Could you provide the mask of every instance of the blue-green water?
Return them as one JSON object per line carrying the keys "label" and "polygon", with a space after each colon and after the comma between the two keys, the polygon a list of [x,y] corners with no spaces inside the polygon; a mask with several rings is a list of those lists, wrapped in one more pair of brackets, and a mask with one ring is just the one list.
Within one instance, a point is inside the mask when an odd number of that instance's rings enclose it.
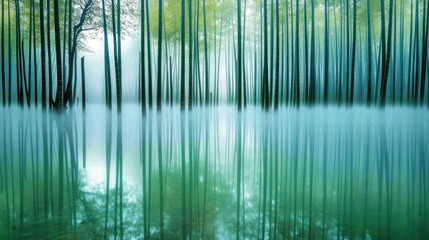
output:
{"label": "blue-green water", "polygon": [[142,115],[140,105],[124,105],[121,115],[100,105],[90,105],[84,113],[80,108],[66,111],[60,114],[34,109],[13,107],[0,109],[0,239],[99,239],[108,238],[141,239],[145,238],[188,239],[331,239],[425,239],[429,234],[429,112],[424,108],[390,107],[384,109],[360,107],[344,108],[331,107],[299,108],[282,108],[277,112],[267,112],[255,107],[250,107],[240,113],[230,106],[195,108],[190,112],[181,113],[178,107],[164,107],[161,112],[149,111]]}

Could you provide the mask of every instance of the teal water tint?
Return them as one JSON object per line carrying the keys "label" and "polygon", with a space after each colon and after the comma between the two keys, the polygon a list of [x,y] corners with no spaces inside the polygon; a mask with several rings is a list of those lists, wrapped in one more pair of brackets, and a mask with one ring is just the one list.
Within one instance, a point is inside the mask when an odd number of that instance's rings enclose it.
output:
{"label": "teal water tint", "polygon": [[0,239],[133,239],[153,238],[178,239],[373,239],[425,239],[429,234],[429,113],[426,109],[403,107],[389,107],[385,109],[357,107],[280,108],[278,112],[267,112],[251,106],[239,114],[233,106],[195,108],[190,112],[181,113],[179,107],[163,107],[161,112],[149,111],[143,117],[139,105],[124,105],[121,116],[101,105],[89,105],[85,113],[79,109],[69,110],[62,114],[15,107],[0,109]]}

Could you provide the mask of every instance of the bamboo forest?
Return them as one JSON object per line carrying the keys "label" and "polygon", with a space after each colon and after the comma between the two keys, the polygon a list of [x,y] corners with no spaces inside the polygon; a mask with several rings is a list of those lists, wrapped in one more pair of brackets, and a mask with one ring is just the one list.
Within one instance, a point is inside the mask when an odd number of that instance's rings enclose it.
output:
{"label": "bamboo forest", "polygon": [[429,239],[429,0],[1,0],[0,17],[0,239]]}

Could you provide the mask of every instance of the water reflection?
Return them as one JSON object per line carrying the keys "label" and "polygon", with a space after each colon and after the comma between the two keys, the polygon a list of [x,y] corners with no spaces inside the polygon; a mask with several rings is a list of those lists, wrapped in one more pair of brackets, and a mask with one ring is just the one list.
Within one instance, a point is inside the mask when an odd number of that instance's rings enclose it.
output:
{"label": "water reflection", "polygon": [[374,238],[423,239],[429,235],[428,224],[429,203],[428,198],[428,144],[429,114],[425,110],[409,108],[371,109],[355,107],[348,109],[334,108],[280,109],[278,113],[268,113],[252,107],[238,114],[233,107],[195,108],[191,112],[181,113],[179,108],[166,108],[161,112],[147,112],[143,116],[138,105],[123,106],[122,115],[93,104],[84,111],[76,110],[59,115],[35,109],[5,108],[0,110],[0,144],[0,238],[73,238],[82,239],[125,238],[195,238],[292,239],[299,238],[312,239]]}

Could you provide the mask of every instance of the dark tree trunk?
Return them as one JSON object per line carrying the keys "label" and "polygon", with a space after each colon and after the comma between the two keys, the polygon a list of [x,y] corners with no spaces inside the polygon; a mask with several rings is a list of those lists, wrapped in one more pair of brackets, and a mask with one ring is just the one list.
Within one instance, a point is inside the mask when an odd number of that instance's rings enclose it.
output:
{"label": "dark tree trunk", "polygon": [[[42,108],[45,109],[47,104],[46,99],[46,62],[45,55],[46,57],[45,50],[45,41],[44,20],[44,0],[40,0],[39,5],[40,29],[40,33],[41,53],[41,72],[42,102]],[[49,28],[48,31],[49,33]]]}
{"label": "dark tree trunk", "polygon": [[206,0],[204,0],[203,4],[203,8],[204,34],[204,49],[205,69],[205,104],[208,105],[209,103],[210,88],[209,83],[209,76],[210,78],[209,68],[208,53],[209,55],[208,46],[207,28],[207,24],[206,19],[207,19],[206,15]]}
{"label": "dark tree trunk", "polygon": [[[185,0],[182,0],[181,3],[181,70],[180,74],[181,74],[180,95],[180,105],[182,112],[185,108]],[[191,38],[190,41],[192,41]]]}
{"label": "dark tree trunk", "polygon": [[276,47],[275,74],[275,78],[274,107],[277,111],[279,104],[279,84],[280,78],[279,74],[280,56],[280,37],[279,39],[280,31],[280,27],[279,16],[280,18],[279,11],[279,0],[276,0]]}
{"label": "dark tree trunk", "polygon": [[237,25],[238,23],[237,32],[237,36],[238,62],[237,83],[236,89],[237,91],[237,106],[239,111],[241,110],[242,106],[242,55],[242,41],[241,37],[242,32],[241,27],[241,0],[237,0]]}
{"label": "dark tree trunk", "polygon": [[353,35],[352,56],[352,60],[351,65],[352,63],[351,70],[350,95],[349,104],[353,104],[354,94],[354,84],[355,78],[356,52],[356,32],[357,34],[356,27],[356,4],[357,6],[356,0],[354,0],[353,25]]}
{"label": "dark tree trunk", "polygon": [[163,33],[162,29],[163,13],[163,0],[159,0],[158,24],[158,51],[157,78],[157,110],[159,111],[161,110],[162,102],[162,95],[161,97],[162,89],[162,43]]}
{"label": "dark tree trunk", "polygon": [[368,56],[367,57],[367,61],[368,66],[367,73],[367,105],[370,105],[372,100],[372,62],[371,64],[372,58],[371,31],[371,19],[370,4],[370,0],[367,0],[367,52]]}
{"label": "dark tree trunk", "polygon": [[2,95],[3,105],[7,104],[6,103],[6,99],[5,82],[5,62],[4,46],[5,48],[4,40],[5,42],[4,33],[4,6],[4,0],[2,0],[1,7],[1,64],[2,88]]}
{"label": "dark tree trunk", "polygon": [[299,107],[300,103],[300,78],[299,49],[299,2],[300,1],[296,0],[296,31],[295,38],[296,36],[295,43],[295,69],[295,76],[293,89],[294,93],[294,105]]}
{"label": "dark tree trunk", "polygon": [[55,42],[56,61],[57,75],[57,90],[54,108],[60,111],[63,109],[63,85],[62,66],[61,47],[60,30],[59,9],[59,5],[58,1],[54,1],[54,20]]}
{"label": "dark tree trunk", "polygon": [[192,109],[193,99],[193,58],[192,60],[193,54],[193,48],[192,44],[193,40],[192,29],[192,0],[188,0],[188,10],[189,34],[189,74],[188,72],[189,78],[189,87],[188,85],[189,97],[188,101],[189,106],[189,110]]}
{"label": "dark tree trunk", "polygon": [[263,4],[264,10],[264,17],[263,15],[264,21],[264,25],[263,23],[264,31],[263,35],[264,39],[264,54],[263,59],[264,57],[263,64],[264,64],[263,69],[263,75],[262,82],[263,80],[262,89],[262,105],[265,110],[268,110],[269,106],[269,102],[268,81],[268,32],[267,27],[268,29],[267,16],[267,0],[264,0],[264,6]]}
{"label": "dark tree trunk", "polygon": [[147,36],[147,40],[148,64],[148,102],[149,108],[152,108],[153,104],[153,95],[152,90],[153,92],[152,81],[152,58],[151,41],[150,32],[149,9],[148,0],[146,0],[146,16]]}
{"label": "dark tree trunk", "polygon": [[[384,58],[382,70],[381,88],[380,99],[380,104],[383,108],[385,106],[386,100],[387,81],[388,77],[389,64],[391,53],[392,31],[392,26],[393,4],[393,0],[390,0],[389,9],[388,37],[387,42],[387,48],[385,53],[386,55]],[[382,21],[382,35],[384,35],[384,21]],[[384,3],[382,3],[382,11],[384,11]],[[382,16],[384,15],[382,12]],[[383,41],[384,43],[384,39],[382,39]]]}
{"label": "dark tree trunk", "polygon": [[329,78],[329,29],[329,0],[325,0],[325,45],[325,49],[324,56],[325,54],[324,63],[324,87],[323,98],[324,104],[328,104]]}
{"label": "dark tree trunk", "polygon": [[81,60],[81,78],[82,96],[82,107],[84,111],[86,108],[86,92],[85,75],[85,57],[82,57]]}
{"label": "dark tree trunk", "polygon": [[106,104],[110,109],[112,105],[112,93],[111,80],[110,59],[109,49],[107,23],[106,17],[105,0],[102,0],[102,7],[103,27],[104,48],[104,69],[105,89],[105,98]]}

